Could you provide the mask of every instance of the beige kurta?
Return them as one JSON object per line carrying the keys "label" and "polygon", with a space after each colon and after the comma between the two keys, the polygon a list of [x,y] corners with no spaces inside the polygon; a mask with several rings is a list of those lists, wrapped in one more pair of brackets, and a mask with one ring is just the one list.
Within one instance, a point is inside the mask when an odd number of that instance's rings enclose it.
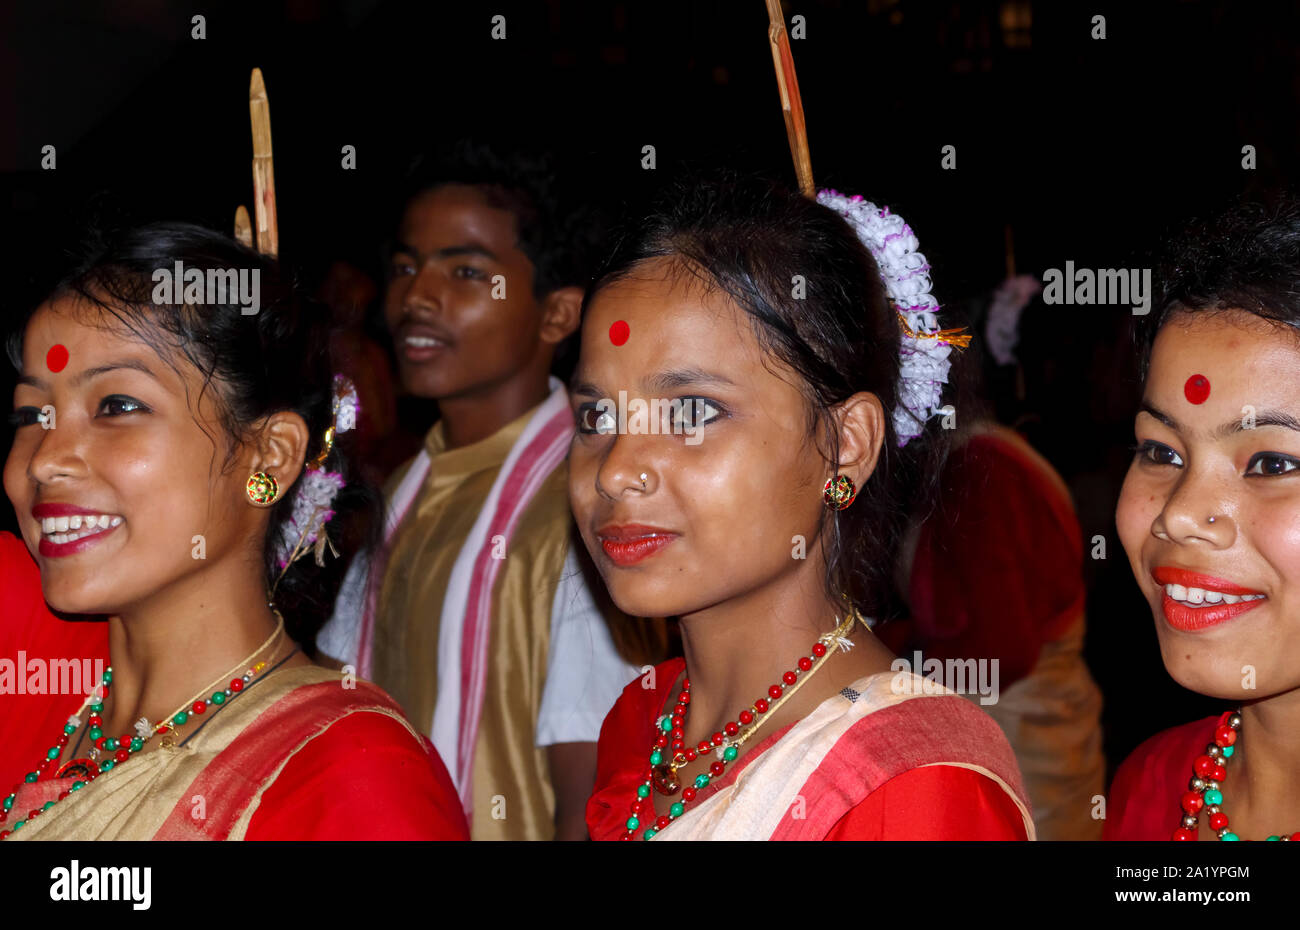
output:
{"label": "beige kurta", "polygon": [[[540,711],[549,648],[552,608],[570,537],[566,463],[562,463],[545,480],[524,511],[510,541],[494,587],[485,693],[473,764],[471,839],[541,840],[553,838],[555,801],[545,751],[535,746],[535,727]],[[452,569],[509,452],[537,408],[532,409],[484,440],[447,451],[442,422],[432,427],[424,443],[432,462],[429,475],[396,535],[380,589],[373,638],[372,679],[400,702],[418,731],[430,733],[438,692],[437,669],[441,615]],[[394,474],[385,489],[389,498],[411,465],[407,463]]]}

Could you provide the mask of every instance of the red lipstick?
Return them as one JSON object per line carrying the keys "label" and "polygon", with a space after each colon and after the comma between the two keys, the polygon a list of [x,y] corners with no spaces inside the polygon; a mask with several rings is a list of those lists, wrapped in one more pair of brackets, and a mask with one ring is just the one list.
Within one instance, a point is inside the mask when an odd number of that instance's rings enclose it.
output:
{"label": "red lipstick", "polygon": [[1267,597],[1262,596],[1232,604],[1224,603],[1201,606],[1190,606],[1173,599],[1163,587],[1170,584],[1203,589],[1233,596],[1262,595],[1263,592],[1252,590],[1223,579],[1171,566],[1159,566],[1152,571],[1152,577],[1162,588],[1162,611],[1167,622],[1175,629],[1187,632],[1196,632],[1230,620],[1266,602]]}
{"label": "red lipstick", "polygon": [[1152,570],[1152,576],[1159,585],[1178,584],[1188,587],[1195,587],[1239,596],[1262,594],[1262,592],[1246,588],[1224,579],[1171,566],[1159,566]]}
{"label": "red lipstick", "polygon": [[657,553],[677,538],[679,534],[657,527],[638,524],[608,525],[597,530],[597,536],[606,555],[618,565],[625,566],[639,562]]}

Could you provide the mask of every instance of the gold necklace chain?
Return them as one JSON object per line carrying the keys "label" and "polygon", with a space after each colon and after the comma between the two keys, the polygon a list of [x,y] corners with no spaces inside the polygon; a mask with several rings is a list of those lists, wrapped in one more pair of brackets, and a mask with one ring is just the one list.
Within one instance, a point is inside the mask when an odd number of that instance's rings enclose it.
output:
{"label": "gold necklace chain", "polygon": [[183,704],[165,718],[169,730],[175,729],[171,722],[177,714],[191,706],[201,697],[209,693],[218,685],[228,680],[231,675],[246,667],[255,657],[275,641],[283,633],[285,625],[284,618],[277,609],[272,608],[278,619],[276,627],[268,637],[261,645],[227,672],[199,691],[190,700]]}
{"label": "gold necklace chain", "polygon": [[[211,690],[228,679],[232,675],[248,665],[253,659],[275,641],[284,631],[285,621],[278,609],[272,608],[278,619],[277,625],[270,635],[256,649],[227,672],[220,676],[204,688],[199,690],[190,700],[185,702],[163,720],[167,731],[175,730],[175,726],[172,722],[177,714],[192,706],[199,698],[211,692]],[[77,716],[94,702],[95,696],[93,692],[87,698]]]}
{"label": "gold necklace chain", "polygon": [[782,697],[770,705],[767,714],[757,715],[755,721],[745,730],[741,732],[731,744],[738,748],[768,719],[772,716],[779,707],[789,699],[818,671],[824,666],[832,651],[851,629],[858,618],[856,611],[851,610],[846,618],[835,630],[820,637],[818,641],[827,647],[827,653],[813,667],[808,673],[801,675],[794,685],[783,691]]}

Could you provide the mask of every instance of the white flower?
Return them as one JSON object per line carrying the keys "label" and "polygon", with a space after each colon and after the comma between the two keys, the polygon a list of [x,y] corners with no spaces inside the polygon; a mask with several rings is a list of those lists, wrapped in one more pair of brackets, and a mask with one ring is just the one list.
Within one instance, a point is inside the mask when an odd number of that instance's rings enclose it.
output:
{"label": "white flower", "polygon": [[[851,198],[832,190],[821,190],[817,197],[818,202],[830,207],[845,217],[875,259],[888,296],[910,329],[921,334],[938,332],[937,304],[931,294],[932,284],[927,263],[914,233],[901,217],[858,197]],[[903,335],[900,340],[900,374],[897,388],[898,405],[892,413],[899,446],[921,434],[925,422],[941,404],[942,388],[949,378],[951,346],[936,341]]]}
{"label": "white flower", "polygon": [[290,517],[283,523],[277,549],[278,562],[282,567],[288,563],[291,554],[298,548],[300,553],[309,549],[314,545],[324,525],[334,514],[331,505],[339,490],[343,488],[345,481],[340,473],[311,469],[306,469],[296,488]]}
{"label": "white flower", "polygon": [[150,738],[153,734],[153,727],[146,717],[142,716],[134,725],[135,731],[140,738],[146,740]]}
{"label": "white flower", "polygon": [[334,425],[336,434],[343,433],[355,428],[360,405],[358,395],[354,384],[342,374],[335,374],[334,379],[335,392],[334,413]]}

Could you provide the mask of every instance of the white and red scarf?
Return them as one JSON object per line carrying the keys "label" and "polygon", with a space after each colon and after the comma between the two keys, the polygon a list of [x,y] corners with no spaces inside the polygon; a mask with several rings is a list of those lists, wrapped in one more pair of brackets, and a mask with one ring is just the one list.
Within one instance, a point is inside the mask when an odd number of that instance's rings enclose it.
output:
{"label": "white and red scarf", "polygon": [[[472,810],[472,777],[474,754],[486,685],[494,585],[503,560],[492,557],[492,538],[503,536],[507,547],[521,516],[544,481],[566,457],[575,427],[565,387],[557,377],[549,378],[551,394],[533,413],[504,461],[477,518],[454,563],[442,606],[437,663],[438,691],[430,737],[458,789],[467,818]],[[422,448],[388,502],[382,554],[377,560],[358,555],[351,565],[338,598],[330,635],[332,645],[346,640],[344,648],[334,645],[332,654],[355,659],[358,676],[368,680],[372,672],[374,624],[387,555],[397,531],[425,485],[431,466],[430,455]]]}

